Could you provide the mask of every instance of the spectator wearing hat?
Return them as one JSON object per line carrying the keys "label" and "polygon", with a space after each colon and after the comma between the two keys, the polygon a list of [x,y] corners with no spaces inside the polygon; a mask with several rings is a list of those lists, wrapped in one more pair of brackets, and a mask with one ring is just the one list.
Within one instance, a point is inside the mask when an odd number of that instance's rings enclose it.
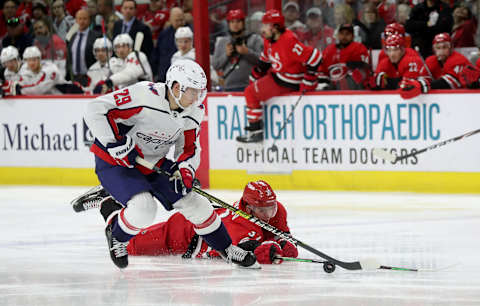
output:
{"label": "spectator wearing hat", "polygon": [[245,27],[245,15],[243,11],[239,9],[229,11],[226,18],[228,23],[229,35],[218,38],[215,48],[215,52],[212,61],[212,65],[219,75],[223,80],[224,91],[243,91],[249,83],[249,75],[251,70],[257,63],[263,48],[263,40],[258,34],[252,33],[247,33]]}
{"label": "spectator wearing hat", "polygon": [[324,24],[329,26],[332,28],[336,27],[335,26],[334,15],[333,7],[333,3],[329,2],[329,0],[313,0],[312,4],[313,4],[311,8],[316,7],[320,9],[322,14],[321,13],[322,19]]}
{"label": "spectator wearing hat", "polygon": [[299,38],[304,44],[323,50],[329,45],[335,42],[334,34],[334,30],[330,27],[323,23],[322,15],[322,11],[317,7],[313,7],[308,10],[306,14],[307,17],[306,22],[307,27],[305,32],[298,33]]}
{"label": "spectator wearing hat", "polygon": [[300,15],[300,10],[299,6],[296,2],[290,1],[283,6],[283,14],[285,18],[285,24],[286,28],[295,32],[304,31],[306,27],[299,19]]}
{"label": "spectator wearing hat", "polygon": [[262,22],[261,21],[263,17],[264,13],[265,12],[259,11],[255,11],[249,18],[248,16],[247,26],[247,30],[252,33],[257,33],[255,34],[261,35],[261,26]]}
{"label": "spectator wearing hat", "polygon": [[323,52],[322,56],[323,60],[319,67],[319,82],[329,84],[327,89],[348,90],[364,89],[371,74],[369,55],[366,47],[361,43],[353,41],[354,37],[354,28],[352,24],[343,24],[339,26],[337,33],[337,43],[330,44]]}
{"label": "spectator wearing hat", "polygon": [[25,49],[33,44],[33,39],[31,35],[25,32],[25,28],[24,25],[19,18],[15,17],[7,20],[7,35],[2,41],[2,47],[13,46],[17,48],[20,54],[24,54],[23,53]]}

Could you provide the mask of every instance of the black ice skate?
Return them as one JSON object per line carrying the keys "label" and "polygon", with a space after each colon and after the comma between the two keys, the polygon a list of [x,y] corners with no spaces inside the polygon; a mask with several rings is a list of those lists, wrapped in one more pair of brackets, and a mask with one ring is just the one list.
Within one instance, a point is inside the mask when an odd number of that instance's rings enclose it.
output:
{"label": "black ice skate", "polygon": [[246,127],[245,126],[246,134],[247,135],[239,136],[236,139],[237,141],[243,143],[254,143],[261,142],[264,140],[263,127],[263,121],[261,120],[259,121],[250,123],[250,125]]}
{"label": "black ice skate", "polygon": [[105,198],[110,196],[106,190],[101,185],[97,185],[99,186],[94,187],[72,201],[71,204],[75,212],[79,212],[100,207],[101,203]]}
{"label": "black ice skate", "polygon": [[111,259],[116,266],[122,269],[128,267],[128,254],[127,250],[128,242],[120,242],[112,236],[112,224],[108,224],[105,230],[105,233],[109,249]]}
{"label": "black ice skate", "polygon": [[253,269],[259,269],[261,268],[253,252],[246,251],[239,247],[232,244],[228,248],[223,251],[219,252],[222,258],[228,262],[231,262],[241,267]]}

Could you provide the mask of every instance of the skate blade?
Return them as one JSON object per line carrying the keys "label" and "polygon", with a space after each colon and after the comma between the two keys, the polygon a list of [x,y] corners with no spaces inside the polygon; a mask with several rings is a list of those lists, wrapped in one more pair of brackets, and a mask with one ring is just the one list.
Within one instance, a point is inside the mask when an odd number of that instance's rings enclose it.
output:
{"label": "skate blade", "polygon": [[247,269],[260,270],[262,268],[258,262],[256,262],[252,265],[247,267],[231,263],[241,269]]}

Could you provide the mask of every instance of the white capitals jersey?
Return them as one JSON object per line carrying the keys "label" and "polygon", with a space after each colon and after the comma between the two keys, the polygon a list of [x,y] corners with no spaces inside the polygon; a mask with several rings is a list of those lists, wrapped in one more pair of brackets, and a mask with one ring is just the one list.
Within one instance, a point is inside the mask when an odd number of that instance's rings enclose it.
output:
{"label": "white capitals jersey", "polygon": [[113,83],[113,85],[119,88],[123,88],[142,80],[146,80],[153,81],[153,76],[152,71],[150,65],[146,56],[143,52],[138,52],[139,58],[137,58],[136,53],[132,51],[127,57],[123,60],[119,58],[111,58],[110,64],[113,74],[109,77]]}
{"label": "white capitals jersey", "polygon": [[166,96],[167,86],[163,83],[155,83],[144,81],[99,97],[89,103],[85,117],[85,122],[96,139],[91,149],[98,157],[112,164],[116,164],[106,150],[107,145],[115,143],[125,135],[129,135],[135,142],[139,150],[146,160],[154,164],[166,156],[171,147],[175,146],[175,157],[178,162],[187,162],[194,172],[200,163],[200,149],[198,137],[201,123],[204,115],[203,105],[191,107],[181,112],[172,111]]}
{"label": "white capitals jersey", "polygon": [[20,67],[18,71],[18,72],[13,71],[6,69],[5,69],[4,73],[4,77],[6,81],[20,81],[21,75],[27,69],[27,65],[20,62]]}
{"label": "white capitals jersey", "polygon": [[27,68],[21,71],[20,85],[22,86],[21,93],[25,95],[32,95],[55,94],[61,94],[61,92],[55,88],[55,84],[62,84],[66,83],[64,79],[55,64],[49,62],[41,63],[41,67],[40,72],[36,73]]}
{"label": "white capitals jersey", "polygon": [[99,81],[106,80],[110,75],[111,74],[108,66],[106,63],[103,65],[98,61],[97,61],[88,69],[87,73],[88,79],[89,77],[89,82],[87,86],[83,88],[84,92],[91,93]]}

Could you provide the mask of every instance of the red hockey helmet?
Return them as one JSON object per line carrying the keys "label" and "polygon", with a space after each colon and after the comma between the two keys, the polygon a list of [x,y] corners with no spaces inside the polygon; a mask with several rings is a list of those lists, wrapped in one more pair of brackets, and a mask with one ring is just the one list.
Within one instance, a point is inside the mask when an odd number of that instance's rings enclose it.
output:
{"label": "red hockey helmet", "polygon": [[260,180],[253,182],[249,182],[245,187],[242,198],[243,203],[252,211],[255,216],[263,220],[267,220],[271,218],[276,215],[277,209],[277,205],[276,196],[273,190],[270,185],[266,182],[262,180]]}
{"label": "red hockey helmet", "polygon": [[277,24],[281,26],[282,27],[284,27],[284,22],[285,24],[284,17],[278,10],[274,9],[269,9],[264,15],[262,19],[262,23],[267,24],[271,23],[272,24]]}
{"label": "red hockey helmet", "polygon": [[451,38],[449,34],[445,32],[436,35],[433,40],[433,45],[437,44],[438,43],[446,42],[451,43]]}
{"label": "red hockey helmet", "polygon": [[404,36],[405,34],[405,29],[403,25],[399,23],[391,23],[386,26],[384,30],[385,36],[387,37],[395,34],[398,35]]}
{"label": "red hockey helmet", "polygon": [[226,18],[227,21],[236,20],[245,20],[245,13],[240,9],[235,9],[237,10],[232,10],[228,11]]}
{"label": "red hockey helmet", "polygon": [[405,45],[405,41],[403,36],[395,34],[392,35],[386,38],[385,43],[385,48],[397,48],[404,47]]}

